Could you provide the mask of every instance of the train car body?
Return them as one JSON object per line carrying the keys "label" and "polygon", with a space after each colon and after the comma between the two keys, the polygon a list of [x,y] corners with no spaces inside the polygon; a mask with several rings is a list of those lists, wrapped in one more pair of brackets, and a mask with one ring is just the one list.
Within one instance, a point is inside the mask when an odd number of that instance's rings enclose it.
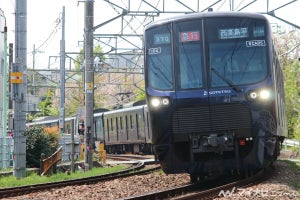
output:
{"label": "train car body", "polygon": [[[141,153],[148,154],[153,153],[151,142],[152,133],[149,121],[148,110],[146,105],[141,105],[109,111],[106,109],[99,109],[94,111],[94,133],[93,137],[95,142],[105,143],[105,148],[108,153]],[[75,136],[83,138],[84,130],[84,121],[81,116],[79,117],[74,116],[74,117],[65,118],[65,134],[69,134],[74,133]],[[40,125],[46,128],[55,127],[59,130],[59,121],[57,117],[50,116],[48,117],[44,117],[34,120],[34,122],[27,124],[28,127]]]}
{"label": "train car body", "polygon": [[151,142],[151,135],[149,135],[149,126],[147,114],[147,107],[144,105],[138,106],[105,112],[103,115],[103,130],[104,136],[105,146],[108,153],[121,153],[130,152],[134,153],[145,152],[151,152],[151,147],[149,142]]}
{"label": "train car body", "polygon": [[145,45],[145,78],[147,101],[153,134],[152,141],[155,152],[165,173],[190,173],[192,180],[201,175],[217,171],[232,170],[249,170],[262,168],[277,158],[280,149],[280,145],[286,136],[286,122],[282,73],[272,40],[271,31],[268,21],[263,15],[251,13],[231,12],[208,12],[181,16],[156,22],[146,27],[144,35]]}

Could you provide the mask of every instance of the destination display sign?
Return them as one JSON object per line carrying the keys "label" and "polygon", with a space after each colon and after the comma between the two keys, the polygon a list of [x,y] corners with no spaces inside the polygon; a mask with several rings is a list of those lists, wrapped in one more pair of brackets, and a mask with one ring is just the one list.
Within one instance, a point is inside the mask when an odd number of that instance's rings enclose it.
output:
{"label": "destination display sign", "polygon": [[198,31],[190,31],[188,32],[182,32],[178,33],[180,34],[179,36],[180,42],[184,42],[199,41],[200,39],[200,32]]}
{"label": "destination display sign", "polygon": [[246,27],[241,27],[243,28],[238,28],[224,29],[220,29],[219,32],[219,39],[232,39],[241,38],[245,38],[249,36],[248,28]]}
{"label": "destination display sign", "polygon": [[164,44],[169,44],[170,42],[170,33],[163,33],[161,34],[155,34],[154,37],[154,43],[155,45]]}
{"label": "destination display sign", "polygon": [[265,36],[265,33],[264,26],[257,26],[253,28],[253,33],[254,37],[261,37]]}

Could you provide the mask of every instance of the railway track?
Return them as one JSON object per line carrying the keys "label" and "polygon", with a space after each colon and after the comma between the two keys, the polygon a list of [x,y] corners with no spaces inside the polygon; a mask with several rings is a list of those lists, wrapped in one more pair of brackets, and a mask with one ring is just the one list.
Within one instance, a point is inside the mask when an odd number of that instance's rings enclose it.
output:
{"label": "railway track", "polygon": [[250,186],[261,182],[268,179],[274,174],[275,170],[272,166],[258,172],[252,176],[243,179],[239,178],[229,178],[225,179],[222,176],[220,179],[207,181],[199,182],[165,190],[146,194],[127,198],[124,199],[130,200],[161,199],[170,199],[170,198],[178,200],[183,200],[206,199],[211,199],[219,197],[226,197],[235,192],[240,188]]}
{"label": "railway track", "polygon": [[72,180],[68,180],[56,182],[52,182],[40,184],[31,185],[0,189],[0,199],[2,198],[9,197],[13,197],[28,194],[34,192],[36,192],[50,189],[63,187],[67,186],[78,185],[90,184],[95,183],[101,181],[105,181],[126,177],[143,174],[149,173],[157,170],[161,168],[157,165],[143,169],[145,167],[145,163],[142,161],[130,165],[132,166],[122,171],[97,176],[96,176],[77,179]]}
{"label": "railway track", "polygon": [[146,157],[142,155],[128,154],[122,155],[124,154],[107,154],[107,159],[111,159],[121,161],[137,161],[142,160],[153,159],[155,158],[148,156],[150,157]]}

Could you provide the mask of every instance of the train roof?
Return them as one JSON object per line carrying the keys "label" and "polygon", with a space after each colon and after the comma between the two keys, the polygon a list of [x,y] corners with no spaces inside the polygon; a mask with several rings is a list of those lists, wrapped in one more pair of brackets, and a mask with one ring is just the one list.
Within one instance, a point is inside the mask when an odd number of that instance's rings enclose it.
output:
{"label": "train roof", "polygon": [[[113,114],[123,112],[128,112],[146,108],[147,110],[147,105],[145,104],[146,105],[141,105],[125,108],[118,109],[116,110],[112,110],[110,111],[106,109],[101,110],[104,112],[94,112],[94,117],[103,116],[101,115],[108,114]],[[59,122],[59,118],[57,117],[53,117],[53,119],[51,119],[45,120],[44,118],[40,118],[39,120],[34,121],[30,123],[26,123],[29,125],[40,125],[44,124],[57,123]],[[76,116],[72,116],[74,117],[69,117],[65,118],[65,121],[72,120],[72,119],[76,119]]]}
{"label": "train roof", "polygon": [[40,122],[43,121],[41,122],[46,121],[56,120],[59,118],[56,116],[42,116],[44,117],[39,117],[32,120],[32,122]]}
{"label": "train roof", "polygon": [[119,113],[124,112],[128,112],[137,110],[142,109],[148,108],[147,107],[147,105],[145,104],[141,105],[140,105],[129,107],[119,109],[106,111],[107,112],[98,113],[94,113],[94,117],[96,117],[104,115]]}
{"label": "train roof", "polygon": [[123,112],[128,112],[137,110],[142,109],[147,106],[145,105],[138,105],[140,106],[136,106],[125,108],[114,110],[109,111],[104,113],[105,115],[107,114],[111,114]]}
{"label": "train roof", "polygon": [[[29,123],[26,124],[33,125],[40,125],[44,124],[57,123],[59,122],[59,118],[56,116],[51,117],[53,118],[43,118],[43,117],[36,119]],[[66,116],[65,121],[68,121],[73,119],[76,117],[67,117]]]}
{"label": "train roof", "polygon": [[155,21],[147,26],[146,26],[145,30],[155,26],[160,26],[158,25],[166,24],[172,22],[188,20],[195,19],[205,18],[224,17],[224,16],[229,17],[247,17],[251,18],[262,19],[267,20],[267,18],[263,15],[259,13],[249,12],[201,12],[197,13],[193,13],[184,15],[180,15],[173,17]]}

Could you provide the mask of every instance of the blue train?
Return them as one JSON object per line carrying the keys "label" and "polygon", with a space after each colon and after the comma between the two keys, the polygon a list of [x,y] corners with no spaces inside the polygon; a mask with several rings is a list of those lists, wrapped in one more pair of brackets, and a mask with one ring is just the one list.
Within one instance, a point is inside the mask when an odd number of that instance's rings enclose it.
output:
{"label": "blue train", "polygon": [[287,135],[284,92],[283,75],[272,38],[272,32],[268,20],[262,15],[253,13],[231,12],[207,12],[180,16],[155,22],[146,27],[144,34],[145,83],[150,122],[153,131],[152,142],[155,153],[165,173],[189,173],[192,182],[196,181],[201,177],[208,174],[229,171],[238,171],[248,173],[253,170],[260,169],[274,161],[279,155],[282,142]]}

